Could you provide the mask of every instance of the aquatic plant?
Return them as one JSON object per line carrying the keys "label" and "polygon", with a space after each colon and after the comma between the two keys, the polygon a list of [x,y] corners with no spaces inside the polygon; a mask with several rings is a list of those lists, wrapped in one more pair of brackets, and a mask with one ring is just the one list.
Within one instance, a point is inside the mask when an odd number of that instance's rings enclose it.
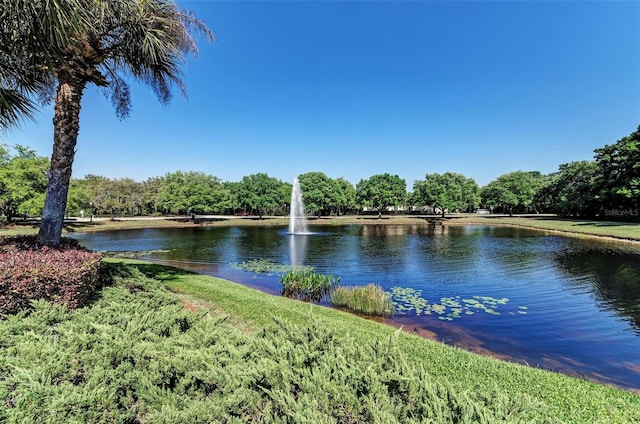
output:
{"label": "aquatic plant", "polygon": [[282,295],[286,297],[298,299],[310,302],[320,302],[324,296],[339,285],[340,277],[336,277],[329,275],[318,274],[305,269],[294,269],[281,276],[282,290]]}
{"label": "aquatic plant", "polygon": [[330,294],[330,300],[332,304],[337,307],[343,307],[353,311],[369,315],[384,316],[391,316],[393,313],[393,304],[391,301],[391,294],[384,291],[381,286],[374,284],[369,284],[365,286],[345,286],[335,288]]}
{"label": "aquatic plant", "polygon": [[[473,296],[470,298],[462,298],[461,296],[447,297],[441,297],[438,303],[432,303],[427,299],[422,296],[422,290],[404,287],[395,287],[391,289],[391,296],[394,309],[398,314],[437,315],[439,319],[449,321],[460,318],[464,315],[471,315],[482,312],[492,315],[500,315],[499,308],[508,303],[509,298],[495,298],[488,296]],[[527,314],[527,307],[519,306],[517,312],[522,315]]]}
{"label": "aquatic plant", "polygon": [[240,263],[232,263],[231,267],[235,269],[249,272],[260,273],[269,275],[278,274],[283,274],[294,270],[311,272],[314,270],[314,266],[300,265],[292,265],[280,264],[267,259],[253,259],[248,261],[244,261]]}

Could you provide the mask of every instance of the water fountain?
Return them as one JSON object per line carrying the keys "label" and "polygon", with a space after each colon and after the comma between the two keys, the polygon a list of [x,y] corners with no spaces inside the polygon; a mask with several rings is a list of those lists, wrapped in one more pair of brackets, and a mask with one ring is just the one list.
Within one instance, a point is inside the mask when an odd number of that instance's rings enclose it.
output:
{"label": "water fountain", "polygon": [[293,186],[291,198],[289,228],[289,234],[308,234],[307,220],[304,209],[304,202],[303,204],[302,194],[297,175],[293,182]]}

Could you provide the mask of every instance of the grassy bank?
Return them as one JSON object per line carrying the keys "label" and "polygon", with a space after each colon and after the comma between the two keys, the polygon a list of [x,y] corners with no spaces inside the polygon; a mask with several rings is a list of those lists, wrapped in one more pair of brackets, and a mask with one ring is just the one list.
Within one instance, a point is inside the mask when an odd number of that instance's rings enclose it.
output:
{"label": "grassy bank", "polygon": [[273,296],[227,281],[150,264],[139,264],[138,268],[148,275],[163,281],[170,290],[214,313],[227,315],[232,322],[241,323],[241,327],[250,333],[272,325],[274,317],[302,326],[307,326],[312,320],[314,326],[319,326],[340,337],[351,338],[356,345],[363,346],[393,337],[409,363],[416,364],[435,380],[445,382],[457,391],[476,393],[496,393],[512,398],[523,397],[542,407],[537,420],[556,419],[560,422],[601,422],[620,423],[640,420],[640,397],[618,389],[577,379],[563,375],[491,359],[395,330],[389,327],[335,310]]}
{"label": "grassy bank", "polygon": [[564,219],[556,217],[545,216],[485,217],[478,216],[476,217],[468,217],[457,219],[454,218],[449,222],[463,224],[468,223],[472,224],[489,225],[506,225],[561,232],[570,235],[609,237],[624,240],[640,241],[640,223],[633,223],[606,221],[596,221],[572,219]]}
{"label": "grassy bank", "polygon": [[149,422],[153,423],[264,422],[383,422],[518,422],[623,423],[640,421],[640,397],[632,393],[537,369],[502,362],[436,343],[343,312],[270,295],[224,280],[157,265],[131,261],[109,261],[117,283],[104,289],[99,299],[89,307],[67,313],[60,307],[40,302],[31,317],[17,316],[0,323],[0,422]]}

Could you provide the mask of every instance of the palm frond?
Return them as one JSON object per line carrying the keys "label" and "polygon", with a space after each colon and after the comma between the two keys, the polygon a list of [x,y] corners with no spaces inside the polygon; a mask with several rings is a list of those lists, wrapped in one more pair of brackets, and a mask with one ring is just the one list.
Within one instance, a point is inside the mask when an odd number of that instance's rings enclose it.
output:
{"label": "palm frond", "polygon": [[0,127],[4,129],[18,124],[25,119],[32,119],[37,108],[37,101],[45,101],[50,98],[53,87],[53,81],[51,73],[53,65],[62,55],[62,51],[80,27],[87,22],[86,7],[88,3],[95,0],[0,0],[0,94]]}
{"label": "palm frond", "polygon": [[16,126],[26,119],[33,119],[37,107],[31,99],[18,91],[0,87],[0,131],[6,130],[8,128]]}
{"label": "palm frond", "polygon": [[215,41],[214,34],[191,12],[179,10],[174,0],[0,0],[0,86],[6,94],[2,104],[3,126],[15,123],[18,114],[32,118],[36,100],[50,100],[55,81],[61,77],[76,78],[105,87],[119,117],[127,117],[130,107],[129,79],[137,80],[152,89],[161,103],[169,103],[176,88],[186,97],[181,69],[187,57],[198,53],[195,34]]}
{"label": "palm frond", "polygon": [[[173,0],[155,0],[144,2],[119,2],[110,11],[112,18],[104,21],[115,25],[101,30],[113,37],[103,43],[103,50],[109,52],[109,59],[102,64],[107,75],[129,75],[139,82],[150,87],[154,92],[161,103],[168,104],[172,98],[172,91],[175,87],[186,97],[187,93],[185,85],[182,80],[182,66],[189,55],[198,55],[197,45],[192,34],[196,33],[204,35],[208,40],[215,40],[213,34],[202,21],[198,20],[192,13],[179,10]],[[117,116],[126,116],[129,97],[120,95],[129,92],[123,90],[123,79],[111,78],[113,85],[110,89],[113,103],[118,105]]]}

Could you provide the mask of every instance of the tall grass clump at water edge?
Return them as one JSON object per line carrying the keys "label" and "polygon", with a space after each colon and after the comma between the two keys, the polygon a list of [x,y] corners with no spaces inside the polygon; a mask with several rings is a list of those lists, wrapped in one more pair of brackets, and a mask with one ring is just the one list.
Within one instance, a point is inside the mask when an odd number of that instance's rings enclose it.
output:
{"label": "tall grass clump at water edge", "polygon": [[374,284],[369,284],[365,286],[345,286],[335,288],[330,294],[330,300],[332,304],[337,307],[343,307],[352,311],[362,313],[367,315],[390,316],[393,314],[393,305],[390,294],[385,292],[381,286]]}
{"label": "tall grass clump at water edge", "polygon": [[339,285],[340,277],[336,277],[329,275],[318,274],[305,269],[300,270],[296,269],[282,275],[281,279],[282,289],[282,295],[286,297],[298,299],[305,301],[316,302],[320,302],[324,296],[328,294]]}

